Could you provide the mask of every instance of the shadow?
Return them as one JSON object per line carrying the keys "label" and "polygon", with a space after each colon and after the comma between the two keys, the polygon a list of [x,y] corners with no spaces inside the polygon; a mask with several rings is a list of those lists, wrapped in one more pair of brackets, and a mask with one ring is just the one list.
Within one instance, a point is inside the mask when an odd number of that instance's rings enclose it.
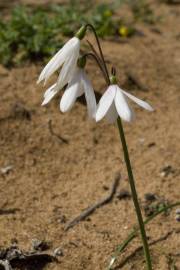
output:
{"label": "shadow", "polygon": [[5,215],[14,214],[19,211],[21,210],[18,208],[13,208],[11,209],[7,209],[3,210],[5,209],[0,209],[0,215]]}
{"label": "shadow", "polygon": [[55,258],[52,256],[48,254],[35,254],[33,255],[27,255],[23,258],[16,258],[11,260],[10,262],[13,269],[30,270],[34,270],[34,269],[38,270],[42,270],[47,264],[55,261]]}

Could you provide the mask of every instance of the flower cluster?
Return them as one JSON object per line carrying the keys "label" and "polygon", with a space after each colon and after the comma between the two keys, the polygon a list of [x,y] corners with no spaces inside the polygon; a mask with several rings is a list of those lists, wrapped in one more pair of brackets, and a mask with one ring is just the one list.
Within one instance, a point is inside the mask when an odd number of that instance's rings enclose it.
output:
{"label": "flower cluster", "polygon": [[154,109],[146,102],[141,100],[121,89],[117,84],[115,76],[111,76],[110,80],[110,84],[104,94],[101,98],[98,105],[96,104],[96,100],[93,88],[91,83],[86,74],[84,69],[86,64],[86,56],[80,57],[80,40],[84,37],[86,29],[82,27],[78,32],[75,37],[71,38],[56,54],[49,62],[42,71],[38,79],[38,83],[44,80],[44,85],[51,75],[56,71],[61,68],[61,70],[58,77],[57,82],[45,91],[44,98],[42,105],[46,105],[59,91],[65,87],[65,91],[61,99],[60,104],[60,109],[62,112],[66,112],[70,110],[73,106],[77,98],[84,94],[86,99],[89,117],[93,118],[97,121],[101,120],[105,116],[110,123],[114,123],[119,116],[124,120],[128,122],[132,121],[134,117],[133,111],[129,105],[128,98],[147,110],[151,111]]}

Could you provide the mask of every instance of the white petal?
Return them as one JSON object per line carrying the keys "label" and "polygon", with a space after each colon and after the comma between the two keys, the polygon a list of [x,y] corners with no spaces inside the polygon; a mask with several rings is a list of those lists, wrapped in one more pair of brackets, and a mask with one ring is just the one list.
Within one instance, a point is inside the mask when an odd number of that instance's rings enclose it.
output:
{"label": "white petal", "polygon": [[118,86],[116,86],[117,88],[115,99],[115,103],[116,109],[118,113],[119,116],[124,120],[128,122],[132,121],[134,117],[133,111],[131,109],[127,101],[125,96],[121,90]]}
{"label": "white petal", "polygon": [[44,101],[42,102],[42,106],[45,105],[58,93],[59,89],[57,85],[58,84],[55,84],[53,85],[49,88],[47,89],[44,95]]}
{"label": "white petal", "polygon": [[60,109],[62,112],[66,112],[70,110],[74,104],[77,98],[82,92],[81,87],[79,82],[77,82],[73,84],[68,87],[65,91],[61,99],[60,104]]}
{"label": "white petal", "polygon": [[78,38],[75,37],[71,39],[62,47],[64,48],[60,49],[44,68],[40,75],[37,83],[38,83],[45,79],[45,83],[51,75],[59,68],[60,68],[68,56],[73,55],[73,50],[75,54],[77,54],[77,50],[79,55],[80,43],[80,42]]}
{"label": "white petal", "polygon": [[114,85],[110,85],[106,91],[103,95],[100,100],[96,114],[96,121],[100,121],[106,114],[110,107],[115,97],[116,93],[116,86]]}
{"label": "white petal", "polygon": [[95,118],[97,104],[96,106],[96,100],[93,88],[91,83],[87,77],[83,69],[81,72],[82,84],[84,91],[87,104],[87,106],[89,117],[94,118]]}
{"label": "white petal", "polygon": [[117,119],[118,115],[115,105],[115,103],[113,102],[110,107],[107,113],[106,114],[106,118],[109,123],[114,123]]}
{"label": "white petal", "polygon": [[140,106],[147,110],[152,111],[154,110],[151,105],[150,105],[146,102],[132,95],[121,89],[121,90],[125,95],[136,103]]}
{"label": "white petal", "polygon": [[62,68],[58,78],[57,83],[61,89],[62,88],[66,85],[66,84],[72,80],[73,74],[77,73],[78,68],[77,67],[77,62],[79,54],[79,52],[76,52],[76,54],[70,55],[66,60]]}
{"label": "white petal", "polygon": [[39,83],[43,80],[47,81],[50,76],[62,65],[65,60],[66,53],[67,52],[62,49],[60,49],[55,55],[48,63],[42,71],[38,79],[37,83]]}

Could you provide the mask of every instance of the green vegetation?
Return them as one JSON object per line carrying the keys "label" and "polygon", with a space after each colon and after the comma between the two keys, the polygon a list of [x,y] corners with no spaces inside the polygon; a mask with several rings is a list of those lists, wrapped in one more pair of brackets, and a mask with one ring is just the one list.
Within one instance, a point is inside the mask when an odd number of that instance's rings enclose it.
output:
{"label": "green vegetation", "polygon": [[[82,24],[91,23],[96,29],[98,36],[103,38],[108,37],[131,37],[135,32],[134,24],[138,21],[142,21],[149,24],[155,23],[157,19],[146,0],[119,0],[112,2],[115,4],[101,4],[92,9],[93,1],[90,0],[82,5],[77,4],[77,0],[71,0],[68,5],[48,5],[30,8],[20,5],[15,7],[7,18],[0,17],[0,63],[8,67],[21,64],[25,61],[35,61],[39,60],[44,61],[48,60],[57,50],[61,48],[65,40],[73,35]],[[132,14],[131,23],[127,25],[115,12],[119,9],[120,5],[125,3],[130,7]]]}
{"label": "green vegetation", "polygon": [[45,8],[39,7],[32,9],[22,6],[18,6],[15,8],[7,19],[0,18],[0,63],[6,66],[10,66],[19,64],[26,60],[46,60],[50,57],[62,46],[65,39],[72,36],[82,24],[87,22],[92,23],[95,27],[99,36],[104,37],[117,35],[120,36],[129,36],[133,34],[133,28],[130,27],[123,24],[121,20],[115,16],[115,8],[109,5],[103,4],[98,6],[93,10],[86,4],[81,6],[72,4],[70,5],[52,5]]}
{"label": "green vegetation", "polygon": [[135,21],[143,21],[145,23],[149,24],[153,24],[157,21],[157,17],[155,17],[153,10],[151,8],[149,3],[145,0],[127,0],[128,3],[131,9],[134,16]]}

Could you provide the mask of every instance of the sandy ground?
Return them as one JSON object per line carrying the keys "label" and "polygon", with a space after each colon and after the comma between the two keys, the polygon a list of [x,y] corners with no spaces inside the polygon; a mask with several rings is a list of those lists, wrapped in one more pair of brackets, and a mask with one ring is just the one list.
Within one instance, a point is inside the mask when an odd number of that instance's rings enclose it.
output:
{"label": "sandy ground", "polygon": [[[119,139],[117,127],[103,121],[97,124],[88,120],[86,107],[77,102],[74,108],[67,114],[59,113],[59,96],[52,101],[47,107],[41,107],[44,88],[36,85],[36,80],[43,65],[32,64],[24,67],[7,70],[0,66],[0,147],[1,151],[0,160],[1,173],[0,178],[0,247],[8,247],[13,240],[17,239],[19,247],[25,250],[30,248],[32,239],[44,240],[50,243],[50,252],[59,246],[63,252],[63,256],[59,257],[58,261],[46,265],[44,269],[51,270],[59,269],[96,270],[105,269],[116,246],[124,240],[136,222],[133,206],[132,199],[119,199],[116,195],[110,203],[98,209],[86,220],[81,222],[68,231],[63,230],[68,222],[83,210],[109,194],[116,172],[121,172],[121,179],[117,194],[124,189],[129,190],[128,180]],[[180,111],[180,96],[179,92],[180,78],[180,34],[178,26],[180,22],[180,11],[179,6],[167,6],[162,4],[158,6],[157,12],[163,16],[163,20],[154,26],[137,25],[143,36],[136,36],[125,42],[104,40],[102,44],[110,69],[112,64],[116,66],[120,85],[127,89],[140,98],[150,102],[156,110],[152,113],[145,111],[133,104],[136,114],[136,121],[131,124],[124,124],[143,214],[146,193],[154,193],[161,199],[172,203],[179,200],[180,186],[180,161],[179,157],[180,145],[179,119]],[[150,241],[155,240],[169,233],[167,238],[150,247],[153,258],[154,269],[159,270],[169,269],[168,262],[170,253],[178,270],[180,266],[179,252],[180,248],[179,223],[175,219],[175,208],[167,215],[162,215],[158,217],[146,228]],[[105,89],[105,85],[98,69],[91,61],[88,70],[93,82],[94,88],[102,94]],[[132,269],[145,269],[142,251],[128,260],[121,268],[125,270]],[[137,237],[118,260],[116,269],[120,269],[119,264],[141,244]],[[67,140],[66,144],[51,134],[48,124],[50,119],[52,123],[53,131]],[[139,86],[130,83],[126,74],[130,74],[138,80]],[[8,166],[12,166],[8,172],[2,171]]]}

